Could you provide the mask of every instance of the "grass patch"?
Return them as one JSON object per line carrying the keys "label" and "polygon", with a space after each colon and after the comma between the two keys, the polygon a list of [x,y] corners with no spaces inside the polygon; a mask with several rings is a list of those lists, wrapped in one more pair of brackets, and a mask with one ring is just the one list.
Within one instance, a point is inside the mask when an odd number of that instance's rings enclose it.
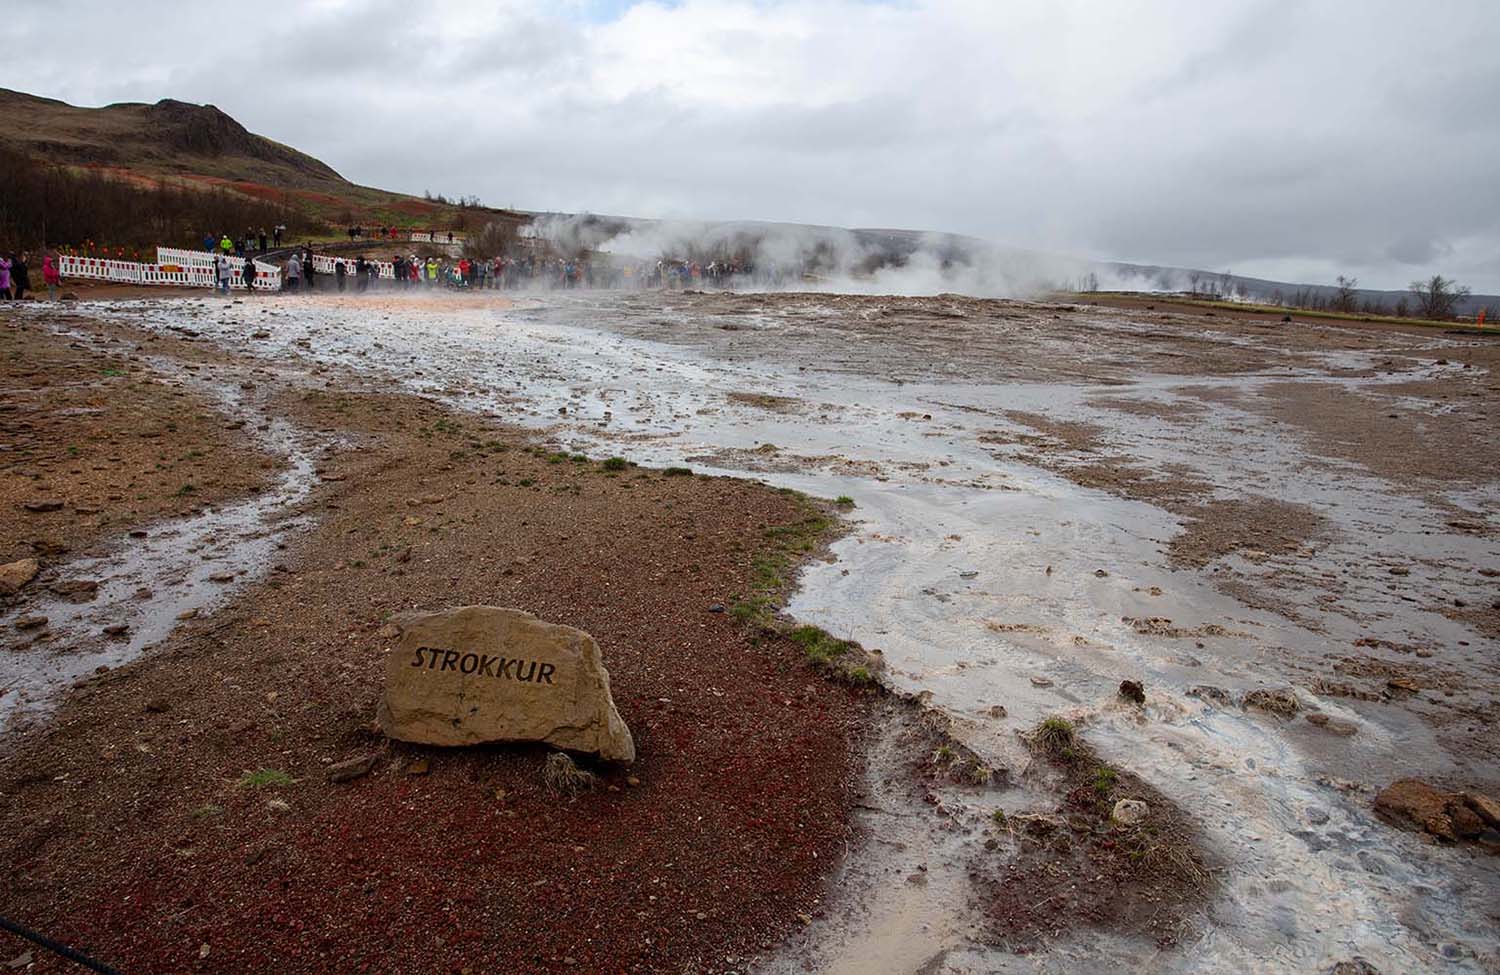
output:
{"label": "grass patch", "polygon": [[833,637],[819,627],[804,624],[793,629],[788,635],[791,640],[802,648],[809,661],[815,665],[821,666],[830,664],[853,648],[851,643]]}
{"label": "grass patch", "polygon": [[663,472],[663,476],[669,477],[680,476],[691,476],[693,472],[690,468],[678,466],[667,467]]}
{"label": "grass patch", "polygon": [[1093,779],[1093,789],[1102,797],[1107,797],[1114,788],[1118,780],[1118,775],[1114,769],[1106,765],[1100,765],[1095,769]]}
{"label": "grass patch", "polygon": [[842,508],[851,508],[855,506],[855,502],[853,498],[847,495],[841,495],[836,498],[834,504]]}
{"label": "grass patch", "polygon": [[1028,736],[1028,742],[1033,749],[1047,755],[1055,757],[1070,757],[1074,751],[1077,741],[1076,730],[1073,724],[1062,717],[1052,716],[1043,720]]}
{"label": "grass patch", "polygon": [[262,768],[253,772],[248,772],[238,780],[237,785],[241,788],[254,788],[283,787],[291,785],[294,781],[290,775],[278,769]]}
{"label": "grass patch", "polygon": [[603,461],[601,465],[604,470],[609,471],[623,471],[629,466],[627,461],[622,457],[614,456]]}
{"label": "grass patch", "polygon": [[554,795],[576,795],[581,792],[594,788],[598,779],[592,772],[579,768],[570,756],[562,752],[552,752],[545,761],[542,772],[543,782],[548,792]]}

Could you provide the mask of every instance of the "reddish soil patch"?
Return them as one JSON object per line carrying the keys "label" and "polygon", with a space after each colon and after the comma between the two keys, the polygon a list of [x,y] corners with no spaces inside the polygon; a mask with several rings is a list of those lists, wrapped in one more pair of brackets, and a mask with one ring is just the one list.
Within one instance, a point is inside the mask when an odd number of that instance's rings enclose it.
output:
{"label": "reddish soil patch", "polygon": [[[820,677],[793,643],[711,610],[754,588],[754,566],[818,516],[801,498],[747,482],[624,470],[532,452],[515,433],[412,399],[337,387],[272,403],[304,427],[339,431],[357,445],[326,466],[333,478],[309,505],[321,519],[269,577],[215,616],[194,621],[138,663],[96,676],[69,696],[50,722],[9,742],[0,775],[0,911],[129,971],[274,972],[379,971],[691,971],[741,967],[813,911],[845,846],[873,695]],[[548,794],[541,780],[542,748],[437,749],[385,742],[372,729],[390,613],[471,603],[513,606],[590,631],[601,643],[618,707],[633,731],[641,758],[632,768],[599,768],[600,787],[571,799]],[[338,786],[324,781],[327,765],[373,751],[381,757],[371,776]],[[259,768],[285,773],[290,783],[254,787],[241,778]],[[38,952],[37,972],[69,970]]]}

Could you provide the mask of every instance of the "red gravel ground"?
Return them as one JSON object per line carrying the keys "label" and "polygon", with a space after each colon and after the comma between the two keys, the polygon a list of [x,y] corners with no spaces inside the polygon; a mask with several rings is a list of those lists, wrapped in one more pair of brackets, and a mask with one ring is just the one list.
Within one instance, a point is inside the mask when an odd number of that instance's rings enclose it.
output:
{"label": "red gravel ground", "polygon": [[[280,398],[278,408],[305,428],[337,431],[353,445],[325,466],[334,476],[310,502],[319,526],[289,548],[271,576],[134,664],[96,677],[67,697],[49,722],[0,744],[0,913],[88,951],[127,972],[706,972],[738,969],[815,911],[827,877],[844,851],[874,696],[819,678],[789,641],[759,635],[709,607],[748,592],[756,558],[785,543],[772,528],[817,518],[806,501],[759,485],[549,459],[515,434],[410,398],[338,390]],[[630,768],[600,768],[600,786],[571,799],[548,794],[539,774],[546,750],[529,746],[446,750],[385,742],[372,728],[390,613],[473,603],[513,606],[590,631],[602,645],[618,707],[633,731],[641,758]],[[338,786],[325,781],[325,766],[373,751],[382,756],[371,776]],[[286,772],[290,784],[250,786],[241,777],[260,768]],[[0,961],[20,954],[26,944],[0,934]],[[36,972],[75,970],[37,950]]]}

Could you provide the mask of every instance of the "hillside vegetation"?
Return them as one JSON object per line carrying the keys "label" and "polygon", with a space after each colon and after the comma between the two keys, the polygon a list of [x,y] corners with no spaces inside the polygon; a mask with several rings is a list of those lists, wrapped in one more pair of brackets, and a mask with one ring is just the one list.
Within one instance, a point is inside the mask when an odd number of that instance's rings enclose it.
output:
{"label": "hillside vegetation", "polygon": [[519,224],[525,216],[466,203],[415,197],[353,184],[317,158],[253,133],[218,108],[166,99],[153,104],[127,103],[86,108],[0,88],[0,171],[11,174],[0,200],[0,247],[50,245],[95,251],[194,243],[203,235],[285,224],[293,236],[336,234],[351,226],[454,230],[476,229],[491,222]]}

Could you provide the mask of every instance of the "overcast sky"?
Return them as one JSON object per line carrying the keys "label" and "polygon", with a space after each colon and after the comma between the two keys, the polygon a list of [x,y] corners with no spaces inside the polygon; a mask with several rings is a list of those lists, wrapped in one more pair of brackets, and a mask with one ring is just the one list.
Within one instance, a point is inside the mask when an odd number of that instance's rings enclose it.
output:
{"label": "overcast sky", "polygon": [[1397,287],[1436,271],[1488,292],[1500,292],[1500,13],[1493,0],[1161,0],[908,0],[904,2],[683,0],[675,3],[606,0],[413,3],[409,0],[183,3],[9,2],[5,19],[0,85],[85,105],[170,98],[215,104],[257,132],[313,154],[356,182],[402,191],[474,195],[495,206],[667,217],[738,218],[951,231],[1069,254],[1200,267],[1320,283],[1347,272],[1369,287]]}

